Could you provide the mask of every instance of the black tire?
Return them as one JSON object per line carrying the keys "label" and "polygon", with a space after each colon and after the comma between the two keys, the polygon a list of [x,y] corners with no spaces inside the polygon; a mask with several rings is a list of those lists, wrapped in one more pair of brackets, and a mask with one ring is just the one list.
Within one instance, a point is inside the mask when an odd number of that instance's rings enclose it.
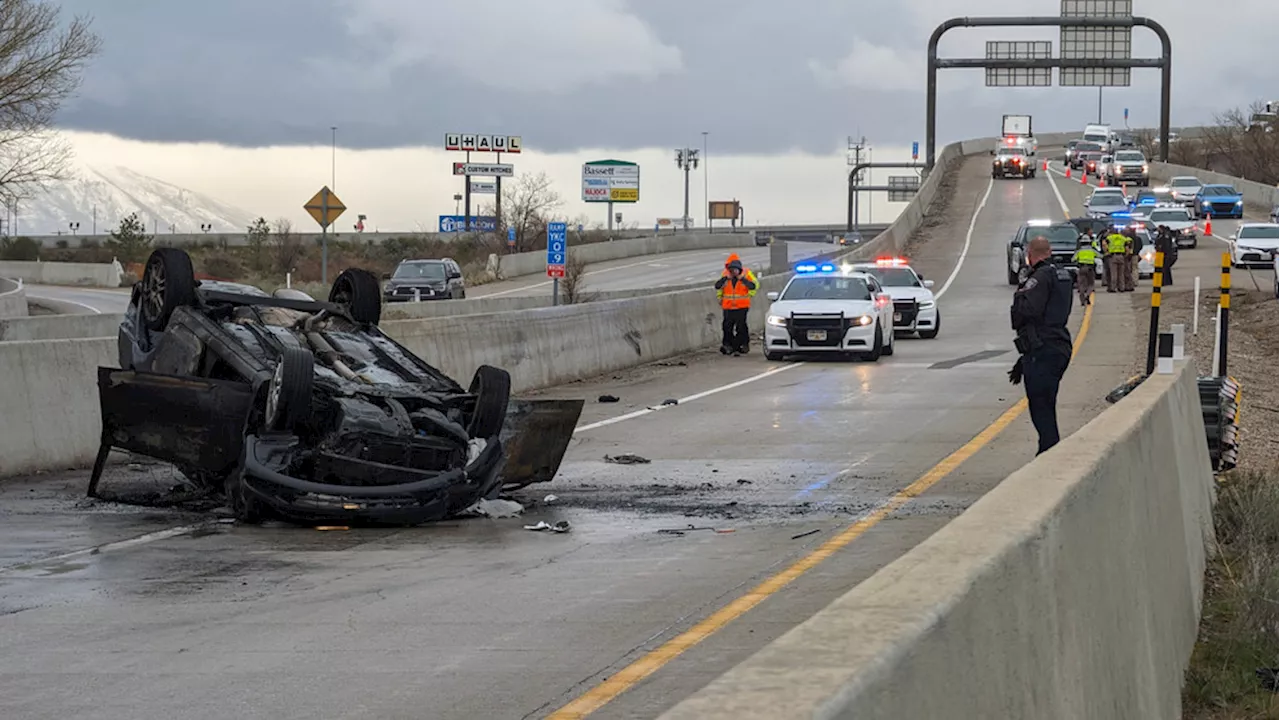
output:
{"label": "black tire", "polygon": [[932,329],[920,331],[919,335],[921,339],[935,339],[940,331],[941,317],[940,310],[936,315],[934,327]]}
{"label": "black tire", "polygon": [[1197,246],[1198,242],[1198,238],[1193,237],[1191,243],[1189,247],[1189,249],[1195,249]]}
{"label": "black tire", "polygon": [[510,396],[510,376],[507,371],[487,365],[483,365],[477,368],[470,385],[468,392],[476,395],[476,406],[467,430],[471,437],[485,439],[499,435],[505,422]]}
{"label": "black tire", "polygon": [[877,362],[883,354],[883,344],[884,346],[883,334],[879,325],[877,324],[874,332],[872,348],[870,352],[864,353],[863,358],[868,361],[873,362]]}
{"label": "black tire", "polygon": [[764,350],[764,356],[767,361],[779,361],[783,359],[784,355],[780,353]]}
{"label": "black tire", "polygon": [[264,412],[264,424],[269,431],[282,432],[293,432],[310,418],[312,407],[312,396],[314,380],[314,358],[311,352],[298,347],[286,346],[278,363],[274,375],[268,383],[267,400]]}
{"label": "black tire", "polygon": [[175,248],[156,248],[148,258],[141,282],[139,304],[145,327],[154,332],[163,331],[172,313],[177,307],[194,304],[196,282],[190,257],[186,252]]}
{"label": "black tire", "polygon": [[369,271],[357,268],[351,268],[344,271],[335,279],[329,298],[330,302],[344,306],[356,322],[364,324],[379,325],[382,306],[381,291],[377,277]]}

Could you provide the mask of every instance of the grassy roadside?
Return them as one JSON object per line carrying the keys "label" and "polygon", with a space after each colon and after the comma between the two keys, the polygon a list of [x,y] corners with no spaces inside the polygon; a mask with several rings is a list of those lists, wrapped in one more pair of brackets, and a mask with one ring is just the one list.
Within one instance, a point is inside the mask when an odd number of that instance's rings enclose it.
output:
{"label": "grassy roadside", "polygon": [[[1280,717],[1277,693],[1265,688],[1256,671],[1277,666],[1277,614],[1278,514],[1280,475],[1277,471],[1277,400],[1280,372],[1278,305],[1270,290],[1240,289],[1232,292],[1232,328],[1228,359],[1230,374],[1242,382],[1241,449],[1238,468],[1219,477],[1214,515],[1215,537],[1211,539],[1199,636],[1185,677],[1183,708],[1185,720],[1250,720]],[[1212,361],[1212,317],[1217,291],[1206,291],[1201,303],[1200,334],[1188,338],[1188,350],[1202,374],[1208,374]],[[1191,327],[1191,295],[1182,293],[1170,296],[1161,311],[1161,324],[1183,323]]]}

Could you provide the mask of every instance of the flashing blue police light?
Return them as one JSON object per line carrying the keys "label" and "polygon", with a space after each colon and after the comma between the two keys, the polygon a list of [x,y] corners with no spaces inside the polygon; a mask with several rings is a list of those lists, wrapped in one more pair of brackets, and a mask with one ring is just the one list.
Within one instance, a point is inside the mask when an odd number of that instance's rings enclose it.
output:
{"label": "flashing blue police light", "polygon": [[823,264],[820,269],[821,272],[836,272],[836,267],[832,264]]}
{"label": "flashing blue police light", "polygon": [[818,271],[818,266],[811,264],[802,264],[796,266],[796,273],[810,273]]}

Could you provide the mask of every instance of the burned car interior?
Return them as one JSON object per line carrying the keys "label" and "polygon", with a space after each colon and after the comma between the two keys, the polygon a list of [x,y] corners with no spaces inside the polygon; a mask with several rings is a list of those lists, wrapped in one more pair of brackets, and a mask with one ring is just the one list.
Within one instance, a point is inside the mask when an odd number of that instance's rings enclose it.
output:
{"label": "burned car interior", "polygon": [[118,335],[119,368],[98,368],[98,386],[104,431],[87,493],[95,497],[111,449],[122,449],[171,463],[196,486],[225,493],[227,504],[242,522],[255,522],[272,517],[305,524],[332,521],[409,525],[447,518],[500,491],[551,480],[559,467],[584,401],[511,399],[509,373],[491,366],[479,366],[466,389],[380,331],[381,290],[375,274],[359,269],[346,269],[335,279],[327,301],[318,301],[296,290],[282,289],[270,294],[248,285],[196,280],[189,256],[181,250],[161,247],[152,253],[134,290]]}

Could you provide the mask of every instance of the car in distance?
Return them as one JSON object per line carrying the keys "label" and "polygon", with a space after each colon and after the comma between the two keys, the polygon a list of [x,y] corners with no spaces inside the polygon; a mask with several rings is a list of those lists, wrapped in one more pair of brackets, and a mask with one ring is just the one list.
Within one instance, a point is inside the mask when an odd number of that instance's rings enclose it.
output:
{"label": "car in distance", "polygon": [[1083,167],[1083,155],[1086,153],[1100,153],[1104,152],[1104,147],[1100,143],[1082,140],[1077,143],[1070,157],[1069,167],[1075,169],[1079,169]]}
{"label": "car in distance", "polygon": [[466,389],[378,329],[382,305],[377,276],[362,269],[346,269],[335,279],[326,303],[293,289],[269,294],[249,285],[195,280],[190,257],[180,249],[159,248],[150,255],[118,330],[119,368],[98,368],[98,384],[103,433],[88,492],[94,496],[112,447],[170,462],[200,489],[224,495],[237,518],[248,523],[274,517],[300,523],[417,524],[452,516],[505,487],[549,480],[557,470],[582,409],[581,399],[555,404],[510,398],[510,376],[498,367],[480,366]]}
{"label": "car in distance", "polygon": [[1197,247],[1196,223],[1187,208],[1180,206],[1158,206],[1153,208],[1145,218],[1150,231],[1163,225],[1169,228],[1174,234],[1175,241],[1178,247],[1184,247],[1193,248]]}
{"label": "car in distance", "polygon": [[1082,172],[1087,175],[1096,175],[1098,167],[1103,157],[1103,153],[1091,151],[1082,153],[1081,152]]}
{"label": "car in distance", "polygon": [[1220,217],[1243,218],[1243,198],[1241,194],[1234,186],[1225,184],[1209,184],[1203,186],[1195,197],[1194,208],[1198,218],[1211,218]]}
{"label": "car in distance", "polygon": [[1064,167],[1071,167],[1072,157],[1077,146],[1082,140],[1076,140],[1071,140],[1067,142],[1065,152],[1063,158],[1063,163]]}
{"label": "car in distance", "polygon": [[1189,207],[1194,207],[1196,195],[1198,194],[1202,186],[1201,180],[1194,176],[1176,176],[1171,178],[1168,186],[1172,194],[1175,201],[1183,204]]}
{"label": "car in distance", "polygon": [[1101,180],[1106,177],[1109,167],[1113,160],[1113,156],[1110,154],[1103,154],[1099,159],[1095,165],[1092,174],[1095,178]]}
{"label": "car in distance", "polygon": [[388,302],[423,301],[453,299],[462,299],[466,297],[465,283],[461,269],[457,262],[449,258],[437,259],[405,260],[400,262],[392,273],[383,277],[386,281],[383,286],[383,301]]}
{"label": "car in distance", "polygon": [[901,334],[918,334],[921,339],[932,339],[937,337],[940,327],[940,314],[933,291],[934,281],[924,279],[903,257],[879,258],[871,263],[855,263],[849,268],[853,272],[865,273],[877,279],[894,303],[893,323],[894,331]]}
{"label": "car in distance", "polygon": [[1050,242],[1051,262],[1064,267],[1075,268],[1074,258],[1080,233],[1074,223],[1065,220],[1058,222],[1041,219],[1026,221],[1016,232],[1014,236],[1008,243],[1006,255],[1008,285],[1017,285],[1020,280],[1020,275],[1027,267],[1026,252],[1029,242],[1036,237],[1044,237]]}
{"label": "car in distance", "polygon": [[1120,188],[1096,188],[1083,204],[1087,216],[1093,218],[1105,218],[1116,212],[1124,212],[1130,209],[1128,200]]}
{"label": "car in distance", "polygon": [[766,359],[772,361],[796,354],[821,354],[856,355],[873,362],[894,352],[893,301],[873,276],[840,268],[831,263],[801,263],[781,293],[771,292],[766,295],[772,304],[767,311],[763,351]]}
{"label": "car in distance", "polygon": [[1150,186],[1150,167],[1144,154],[1137,150],[1127,149],[1116,151],[1108,168],[1108,182],[1112,184],[1129,183],[1142,186]]}
{"label": "car in distance", "polygon": [[1242,223],[1229,239],[1229,246],[1231,261],[1234,267],[1265,267],[1274,264],[1274,255],[1280,248],[1280,226],[1275,223]]}
{"label": "car in distance", "polygon": [[1033,162],[1029,157],[1023,147],[1002,147],[997,150],[993,161],[991,173],[992,178],[1005,178],[1011,176],[1015,176],[1026,179],[1035,177],[1036,170]]}

